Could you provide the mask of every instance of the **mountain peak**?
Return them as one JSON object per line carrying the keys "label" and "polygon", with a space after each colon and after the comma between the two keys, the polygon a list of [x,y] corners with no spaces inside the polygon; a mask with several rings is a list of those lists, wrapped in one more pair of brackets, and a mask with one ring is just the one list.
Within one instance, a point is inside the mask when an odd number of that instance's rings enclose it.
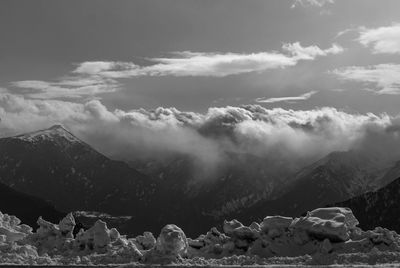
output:
{"label": "mountain peak", "polygon": [[54,125],[48,128],[48,130],[63,130],[67,131],[65,127],[61,124],[54,124]]}
{"label": "mountain peak", "polygon": [[69,142],[77,142],[81,143],[81,140],[79,139],[64,127],[64,126],[60,124],[56,124],[48,128],[23,134],[13,137],[15,138],[27,141],[34,142],[45,140],[56,141],[61,139],[65,140]]}

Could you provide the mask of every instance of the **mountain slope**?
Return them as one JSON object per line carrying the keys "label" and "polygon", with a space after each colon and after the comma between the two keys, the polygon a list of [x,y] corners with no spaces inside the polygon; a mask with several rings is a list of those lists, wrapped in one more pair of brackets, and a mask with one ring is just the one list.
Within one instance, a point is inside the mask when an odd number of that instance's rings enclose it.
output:
{"label": "mountain slope", "polygon": [[229,218],[237,218],[240,220],[259,220],[265,215],[275,215],[298,216],[306,211],[329,204],[336,203],[378,188],[384,185],[382,179],[391,169],[388,163],[382,162],[374,156],[370,156],[354,151],[346,152],[334,152],[297,173],[292,184],[283,187],[283,191],[279,197],[273,200],[262,200],[244,210],[231,214]]}
{"label": "mountain slope", "polygon": [[224,162],[220,164],[216,170],[208,170],[198,164],[196,159],[185,155],[178,155],[164,162],[151,160],[130,162],[130,165],[149,176],[157,180],[163,190],[161,194],[163,200],[169,200],[165,204],[163,209],[158,216],[164,223],[173,222],[184,228],[187,233],[194,236],[206,231],[214,224],[222,222],[226,215],[234,211],[244,209],[260,199],[271,199],[288,174],[293,174],[298,166],[289,167],[287,162],[272,161],[266,157],[261,157],[247,154],[231,153],[226,153]]}
{"label": "mountain slope", "polygon": [[47,220],[49,220],[53,222],[57,222],[65,216],[65,214],[56,210],[53,205],[48,202],[38,198],[25,194],[18,192],[7,186],[1,183],[0,184],[0,211],[7,214],[12,215],[16,215],[24,223],[34,227],[36,226],[36,222],[39,216],[41,216]]}
{"label": "mountain slope", "polygon": [[400,232],[400,217],[398,216],[400,213],[400,177],[389,184],[382,188],[373,192],[369,192],[342,202],[334,204],[334,206],[342,206],[351,208],[354,214],[360,222],[359,226],[364,229],[372,229],[377,226],[379,226]]}
{"label": "mountain slope", "polygon": [[396,174],[400,175],[400,168],[391,168],[393,163],[376,155],[368,155],[358,151],[348,151],[344,152],[334,152],[314,163],[291,175],[295,169],[284,162],[268,162],[268,158],[261,158],[246,156],[231,155],[227,165],[220,168],[219,172],[215,178],[207,183],[201,184],[190,178],[190,161],[180,158],[162,167],[150,162],[145,166],[135,165],[142,171],[147,173],[150,169],[149,175],[157,177],[167,185],[177,183],[171,190],[172,195],[170,199],[171,208],[160,213],[163,219],[171,219],[183,226],[188,233],[195,234],[199,232],[199,224],[209,226],[217,224],[224,218],[237,219],[249,222],[262,219],[266,215],[278,215],[297,216],[309,210],[344,200],[381,187],[392,181]]}
{"label": "mountain slope", "polygon": [[13,137],[0,139],[0,181],[18,191],[49,200],[59,209],[64,211],[85,210],[100,211],[118,215],[135,215],[135,219],[145,215],[147,210],[151,210],[152,206],[151,201],[157,187],[149,178],[129,166],[125,162],[114,161],[101,154],[76,137],[60,125],[56,125],[51,128]]}

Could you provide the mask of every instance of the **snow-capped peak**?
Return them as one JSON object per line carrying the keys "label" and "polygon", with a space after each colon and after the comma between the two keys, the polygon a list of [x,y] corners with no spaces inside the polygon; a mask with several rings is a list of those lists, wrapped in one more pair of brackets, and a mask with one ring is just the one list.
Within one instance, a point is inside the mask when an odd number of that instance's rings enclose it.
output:
{"label": "snow-capped peak", "polygon": [[63,125],[60,124],[56,124],[48,128],[20,135],[13,137],[15,138],[31,142],[39,141],[44,140],[48,140],[53,141],[57,140],[61,138],[67,141],[72,142],[77,142],[81,143],[81,140],[79,139],[66,129]]}

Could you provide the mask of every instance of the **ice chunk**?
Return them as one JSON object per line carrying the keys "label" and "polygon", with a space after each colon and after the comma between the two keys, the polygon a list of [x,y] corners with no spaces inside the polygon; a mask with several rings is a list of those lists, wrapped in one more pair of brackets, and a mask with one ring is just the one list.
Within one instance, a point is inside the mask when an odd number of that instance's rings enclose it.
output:
{"label": "ice chunk", "polygon": [[266,216],[260,226],[262,232],[267,234],[271,237],[277,237],[283,234],[285,230],[287,230],[293,220],[294,219],[290,217],[274,216]]}
{"label": "ice chunk", "polygon": [[8,242],[13,242],[18,241],[24,239],[27,235],[31,233],[32,229],[28,226],[23,224],[23,225],[20,224],[21,222],[17,217],[8,215],[9,214],[2,214],[0,211],[0,235],[5,236],[1,239],[3,239]]}
{"label": "ice chunk", "polygon": [[152,248],[156,245],[156,240],[152,233],[150,232],[144,232],[143,235],[139,236],[138,235],[135,239],[136,244],[142,249],[144,250],[148,250]]}
{"label": "ice chunk", "polygon": [[77,235],[76,240],[80,247],[83,248],[85,247],[91,250],[96,249],[104,248],[108,244],[111,242],[110,231],[107,227],[106,223],[100,220],[97,220],[93,226],[91,228],[84,232],[80,231]]}
{"label": "ice chunk", "polygon": [[170,224],[165,226],[162,230],[157,240],[156,249],[160,252],[165,254],[176,255],[183,255],[187,253],[188,244],[186,236],[180,228],[172,224]]}
{"label": "ice chunk", "polygon": [[261,230],[261,228],[260,224],[259,224],[256,222],[252,222],[250,226],[248,227],[250,228],[258,232],[262,231]]}
{"label": "ice chunk", "polygon": [[227,235],[231,235],[233,232],[233,230],[239,227],[243,227],[243,224],[238,221],[239,220],[233,219],[235,220],[227,221],[225,220],[223,225],[223,229],[224,231]]}
{"label": "ice chunk", "polygon": [[234,229],[233,229],[231,234],[233,238],[244,240],[254,240],[259,236],[258,231],[246,226],[242,226]]}
{"label": "ice chunk", "polygon": [[295,231],[304,231],[311,236],[322,240],[327,238],[333,242],[346,241],[350,238],[349,234],[351,229],[355,227],[358,223],[357,219],[356,219],[349,208],[342,208],[334,207],[330,208],[320,208],[307,213],[306,217],[296,218],[289,227]]}
{"label": "ice chunk", "polygon": [[157,240],[155,247],[145,253],[144,260],[149,263],[170,263],[175,260],[182,257],[187,255],[188,246],[188,242],[185,234],[180,228],[173,224],[169,224],[162,228],[161,232]]}
{"label": "ice chunk", "polygon": [[332,220],[338,222],[342,222],[349,228],[355,228],[359,223],[359,222],[354,215],[350,208],[336,207],[331,207],[327,208],[318,208],[308,213],[312,217],[317,217],[321,219],[328,220]]}
{"label": "ice chunk", "polygon": [[38,234],[52,234],[57,235],[60,231],[58,225],[52,223],[45,220],[41,217],[39,217],[37,221],[37,223],[39,226],[38,230],[37,231]]}
{"label": "ice chunk", "polygon": [[73,235],[72,235],[75,225],[76,225],[75,220],[71,212],[68,215],[61,220],[59,224],[59,228],[62,234],[69,237],[73,237]]}

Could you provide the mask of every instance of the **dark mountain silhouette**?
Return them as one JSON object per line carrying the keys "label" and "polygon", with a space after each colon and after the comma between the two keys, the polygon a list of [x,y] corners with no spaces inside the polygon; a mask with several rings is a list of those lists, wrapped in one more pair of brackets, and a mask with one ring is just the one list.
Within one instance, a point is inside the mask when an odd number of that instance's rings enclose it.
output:
{"label": "dark mountain silhouette", "polygon": [[339,203],[333,204],[335,206],[342,206],[351,208],[354,214],[360,223],[359,226],[363,229],[368,230],[380,226],[392,230],[394,230],[399,233],[400,231],[400,216],[399,218],[400,210],[400,177],[384,187],[375,191],[369,192]]}
{"label": "dark mountain silhouette", "polygon": [[87,210],[104,212],[116,215],[132,215],[135,221],[131,228],[136,229],[142,228],[153,212],[157,213],[157,204],[152,203],[157,187],[154,181],[122,162],[112,160],[98,152],[87,144],[76,137],[63,127],[58,124],[51,128],[13,137],[4,138],[0,139],[0,182],[1,182],[18,191],[48,200],[58,209],[64,211]]}
{"label": "dark mountain silhouette", "polygon": [[397,171],[397,176],[400,176],[400,168],[396,171],[387,167],[388,163],[382,162],[374,156],[370,156],[354,151],[348,151],[346,152],[334,152],[328,155],[324,158],[305,168],[295,175],[294,182],[284,188],[283,192],[275,200],[261,200],[255,204],[243,210],[231,214],[229,218],[238,218],[239,220],[246,221],[260,220],[266,215],[274,215],[299,216],[305,212],[316,208],[343,201],[350,198],[384,186],[394,175]]}
{"label": "dark mountain silhouette", "polygon": [[29,225],[33,227],[37,226],[36,222],[39,216],[41,216],[46,219],[53,222],[57,222],[65,216],[65,213],[58,211],[54,207],[51,203],[36,197],[19,192],[1,183],[0,184],[0,211],[7,214],[16,216],[24,223]]}

